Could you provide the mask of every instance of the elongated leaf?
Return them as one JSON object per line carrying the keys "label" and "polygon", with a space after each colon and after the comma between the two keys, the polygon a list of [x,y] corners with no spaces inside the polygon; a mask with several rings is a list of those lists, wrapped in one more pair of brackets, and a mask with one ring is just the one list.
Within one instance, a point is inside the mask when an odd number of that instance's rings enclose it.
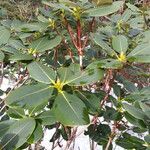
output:
{"label": "elongated leaf", "polygon": [[150,135],[148,135],[144,137],[144,140],[148,143],[150,143]]}
{"label": "elongated leaf", "polygon": [[40,123],[37,123],[36,127],[35,128],[35,129],[32,134],[28,140],[28,143],[33,144],[31,143],[35,143],[42,139],[43,133],[42,127]]}
{"label": "elongated leaf", "polygon": [[130,18],[132,14],[132,11],[130,9],[126,9],[128,10],[124,10],[126,11],[122,14],[121,19],[125,22],[127,22]]}
{"label": "elongated leaf", "polygon": [[61,38],[60,36],[57,36],[53,39],[48,39],[48,37],[44,37],[32,42],[30,46],[28,47],[31,48],[37,51],[38,52],[43,52],[47,50],[53,49],[54,48],[60,44],[62,39]]}
{"label": "elongated leaf", "polygon": [[48,110],[50,111],[46,111],[37,116],[37,119],[41,120],[43,126],[44,125],[50,125],[55,124],[56,120],[56,119],[52,110]]}
{"label": "elongated leaf", "polygon": [[95,95],[97,94],[89,92],[84,92],[76,91],[76,93],[80,99],[84,102],[87,107],[89,112],[93,114],[96,114],[100,112],[100,106],[99,108],[100,101],[101,101],[103,97],[101,93],[100,93],[99,97]]}
{"label": "elongated leaf", "polygon": [[137,7],[129,3],[126,3],[127,7],[133,11],[134,12],[141,12],[141,10]]}
{"label": "elongated leaf", "polygon": [[118,69],[123,67],[123,64],[119,61],[115,59],[113,59],[109,58],[111,59],[106,59],[98,61],[93,61],[95,62],[91,63],[91,67],[92,66],[96,68],[101,68],[114,69]]}
{"label": "elongated leaf", "polygon": [[108,55],[112,56],[116,53],[115,52],[107,43],[102,40],[100,35],[98,34],[91,34],[92,41],[93,39],[94,41],[97,45],[98,45],[104,50],[105,50]]}
{"label": "elongated leaf", "polygon": [[7,45],[9,45],[9,46],[18,50],[26,50],[27,49],[23,44],[21,40],[11,39],[9,40]]}
{"label": "elongated leaf", "polygon": [[92,66],[89,65],[84,71],[80,71],[75,73],[75,74],[71,76],[72,75],[68,76],[70,75],[67,76],[66,74],[65,84],[72,85],[70,86],[75,86],[86,85],[94,83],[102,79],[104,74],[104,71],[102,69],[96,68]]}
{"label": "elongated leaf", "polygon": [[114,50],[119,53],[124,53],[125,54],[128,48],[128,42],[126,37],[122,35],[117,35],[119,36],[115,36],[112,40],[112,45]]}
{"label": "elongated leaf", "polygon": [[5,57],[4,53],[0,50],[0,62],[3,61],[4,57]]}
{"label": "elongated leaf", "polygon": [[10,56],[9,60],[17,61],[28,60],[33,60],[34,58],[34,57],[28,54],[25,54],[18,52],[16,53],[15,53],[11,56]]}
{"label": "elongated leaf", "polygon": [[[89,65],[84,71],[81,71],[76,68],[77,69],[76,71],[72,71],[70,67],[68,68],[60,68],[58,72],[60,74],[60,78],[61,82],[64,82],[62,83],[67,84],[71,86],[75,86],[86,85],[91,84],[98,81],[102,79],[104,74],[104,71],[98,68],[93,67]],[[73,66],[74,65],[70,66],[73,67]]]}
{"label": "elongated leaf", "polygon": [[135,85],[135,84],[130,81],[123,76],[121,75],[117,75],[116,78],[118,82],[124,86],[124,90],[125,88],[128,92],[132,93],[138,91],[138,89]]}
{"label": "elongated leaf", "polygon": [[150,100],[150,87],[146,87],[144,88],[139,91],[132,92],[130,95],[126,96],[126,99],[129,100],[140,101],[144,101],[145,102]]}
{"label": "elongated leaf", "polygon": [[127,120],[128,121],[135,126],[141,128],[147,128],[147,127],[143,120],[138,119],[134,117],[130,114],[128,112],[124,112],[124,115]]}
{"label": "elongated leaf", "polygon": [[47,104],[48,101],[45,101],[40,104],[29,109],[28,110],[30,115],[38,114],[42,112],[40,111],[44,111],[43,110]]}
{"label": "elongated leaf", "polygon": [[8,120],[6,121],[0,122],[0,141],[2,139],[3,135],[7,132],[10,127],[15,121],[13,120]]}
{"label": "elongated leaf", "polygon": [[123,2],[121,1],[117,1],[119,2],[115,2],[111,5],[107,6],[103,6],[95,8],[90,9],[84,12],[87,13],[88,13],[89,16],[97,17],[104,16],[111,14],[118,11],[123,5]]}
{"label": "elongated leaf", "polygon": [[22,119],[18,121],[16,121],[10,125],[9,121],[5,121],[1,123],[0,122],[0,126],[7,128],[7,130],[2,136],[1,141],[0,145],[1,143],[1,149],[12,150],[16,149],[23,145],[27,140],[30,136],[34,130],[35,126],[35,120],[31,118],[26,118]]}
{"label": "elongated leaf", "polygon": [[144,141],[141,139],[135,136],[131,136],[131,135],[125,132],[115,141],[117,145],[121,146],[123,149],[129,149],[127,150],[132,149],[136,149],[137,150],[137,149],[141,150],[145,150],[146,148],[146,146],[144,146]]}
{"label": "elongated leaf", "polygon": [[16,119],[25,117],[26,116],[23,108],[9,108],[7,112],[8,115],[12,118],[16,118]]}
{"label": "elongated leaf", "polygon": [[109,5],[113,3],[113,0],[93,0],[91,1],[96,3],[96,5],[100,6],[105,5]]}
{"label": "elongated leaf", "polygon": [[31,31],[36,31],[41,32],[47,29],[48,25],[47,23],[37,22],[33,23],[24,23],[24,24],[20,26],[20,30],[23,31],[28,32],[26,31],[30,32],[29,31],[33,32]]}
{"label": "elongated leaf", "polygon": [[87,113],[86,108],[84,104],[79,98],[74,95],[69,94],[65,92],[61,93],[59,93],[59,94],[55,100],[54,104],[53,109],[55,116],[59,122],[60,121],[63,124],[69,126],[81,125],[85,125],[89,123],[89,118]]}
{"label": "elongated leaf", "polygon": [[18,53],[18,50],[9,46],[5,46],[1,48],[2,51],[12,54]]}
{"label": "elongated leaf", "polygon": [[71,77],[76,74],[76,73],[81,72],[80,67],[80,65],[78,64],[72,64],[68,67],[62,67],[58,69],[58,72],[59,78],[63,84],[64,83],[65,83],[67,79],[67,78],[71,76]]}
{"label": "elongated leaf", "polygon": [[77,73],[75,75],[68,77],[67,81],[66,79],[66,84],[74,86],[86,85],[94,83],[102,79],[103,78],[103,74],[104,74],[103,70],[97,68],[94,68],[90,69],[86,69],[85,71]]}
{"label": "elongated leaf", "polygon": [[150,43],[150,30],[146,30],[143,34],[144,38],[142,40],[143,43]]}
{"label": "elongated leaf", "polygon": [[150,55],[140,55],[138,56],[133,56],[132,58],[132,56],[128,58],[129,63],[130,62],[134,62],[145,63],[150,63]]}
{"label": "elongated leaf", "polygon": [[144,121],[147,117],[142,110],[134,107],[134,106],[124,103],[123,105],[126,111],[133,116],[138,119],[140,119]]}
{"label": "elongated leaf", "polygon": [[145,102],[139,102],[140,106],[147,116],[148,117],[150,118],[150,101],[148,102],[143,103]]}
{"label": "elongated leaf", "polygon": [[31,77],[40,82],[48,84],[53,83],[54,83],[56,79],[56,75],[53,69],[42,64],[37,62],[32,62],[34,63],[29,64],[27,68],[28,68],[29,74],[30,72]]}
{"label": "elongated leaf", "polygon": [[0,26],[0,46],[7,43],[10,37],[10,33],[9,30],[2,26]]}
{"label": "elongated leaf", "polygon": [[51,89],[48,85],[42,84],[36,84],[38,85],[33,85],[23,86],[11,92],[6,99],[6,103],[8,106],[15,107],[23,107],[27,109],[35,107],[47,101],[49,101],[47,100],[51,97],[52,91],[52,87]]}
{"label": "elongated leaf", "polygon": [[138,46],[129,53],[128,57],[132,57],[135,56],[133,57],[137,56],[148,55],[150,55],[150,44],[142,44]]}
{"label": "elongated leaf", "polygon": [[44,4],[53,8],[58,9],[63,9],[67,11],[70,11],[71,13],[71,9],[63,4],[57,4],[59,3],[55,4],[57,3],[46,2],[48,1],[43,1],[43,5]]}

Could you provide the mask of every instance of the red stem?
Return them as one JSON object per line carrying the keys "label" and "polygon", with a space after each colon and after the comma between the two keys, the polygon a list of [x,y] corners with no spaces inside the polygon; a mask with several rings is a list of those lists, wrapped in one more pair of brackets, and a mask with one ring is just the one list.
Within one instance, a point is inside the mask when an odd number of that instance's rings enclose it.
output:
{"label": "red stem", "polygon": [[79,56],[80,54],[82,57],[83,53],[82,48],[82,44],[81,40],[82,32],[80,20],[77,20],[77,44]]}

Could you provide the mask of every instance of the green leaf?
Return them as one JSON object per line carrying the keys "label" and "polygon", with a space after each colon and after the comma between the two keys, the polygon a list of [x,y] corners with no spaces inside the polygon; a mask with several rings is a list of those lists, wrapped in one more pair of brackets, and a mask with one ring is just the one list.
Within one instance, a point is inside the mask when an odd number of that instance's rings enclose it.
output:
{"label": "green leaf", "polygon": [[16,119],[25,117],[25,114],[24,109],[20,108],[9,108],[7,112],[8,115],[12,118],[16,118]]}
{"label": "green leaf", "polygon": [[14,31],[14,30],[19,32],[20,30],[20,26],[24,24],[25,23],[19,20],[13,19],[15,20],[12,20],[11,26],[11,30]]}
{"label": "green leaf", "polygon": [[129,3],[126,3],[127,7],[133,11],[134,12],[141,12],[141,10],[137,7]]}
{"label": "green leaf", "polygon": [[125,149],[132,149],[141,150],[145,150],[146,148],[144,145],[144,141],[141,139],[135,136],[131,136],[131,135],[125,132],[126,133],[124,133],[116,140],[116,144],[124,148]]}
{"label": "green leaf", "polygon": [[68,77],[71,77],[77,73],[80,72],[80,65],[78,64],[72,64],[68,67],[63,67],[59,68],[57,72],[58,72],[58,76],[61,82],[64,83],[67,81]]}
{"label": "green leaf", "polygon": [[136,55],[134,56],[132,56],[128,58],[128,61],[131,62],[146,63],[150,63],[150,55],[137,55],[139,56]]}
{"label": "green leaf", "polygon": [[7,45],[9,45],[9,46],[18,50],[26,50],[27,49],[23,44],[21,40],[11,39],[9,40]]}
{"label": "green leaf", "polygon": [[150,143],[150,135],[148,135],[144,137],[144,140],[148,143]]}
{"label": "green leaf", "polygon": [[76,3],[69,0],[59,0],[60,4],[65,4],[66,6],[73,7],[78,7],[80,6]]}
{"label": "green leaf", "polygon": [[112,41],[112,45],[114,50],[119,53],[124,53],[125,54],[128,48],[128,41],[126,37],[122,35],[118,35],[114,37],[113,37]]}
{"label": "green leaf", "polygon": [[142,42],[145,43],[150,43],[150,30],[147,30],[145,31],[141,34],[145,37],[142,38]]}
{"label": "green leaf", "polygon": [[119,83],[123,84],[124,89],[131,93],[132,91],[132,93],[138,91],[138,89],[133,82],[130,81],[123,76],[121,75],[117,75],[116,78]]}
{"label": "green leaf", "polygon": [[34,130],[35,126],[35,120],[31,118],[25,118],[18,121],[14,121],[11,125],[9,121],[4,121],[0,123],[0,126],[2,126],[2,128],[7,128],[7,130],[2,136],[0,146],[1,144],[1,149],[12,150],[16,149],[23,145],[27,140],[30,136]]}
{"label": "green leaf", "polygon": [[141,109],[136,108],[133,106],[126,103],[123,103],[123,106],[127,112],[133,116],[138,119],[140,119],[144,121],[145,121],[145,120],[147,117]]}
{"label": "green leaf", "polygon": [[18,53],[18,50],[12,47],[8,46],[5,46],[1,48],[2,51],[12,54]]}
{"label": "green leaf", "polygon": [[132,92],[130,95],[126,96],[126,98],[124,99],[128,100],[141,101],[145,101],[143,102],[149,101],[150,97],[150,87],[146,87],[144,88],[139,91]]}
{"label": "green leaf", "polygon": [[11,56],[10,56],[9,60],[16,61],[29,60],[33,60],[34,59],[32,55],[26,54],[20,53],[22,52],[18,52],[16,53],[15,53]]}
{"label": "green leaf", "polygon": [[71,13],[71,9],[63,4],[58,3],[60,4],[57,3],[53,3],[45,1],[42,2],[42,3],[53,8],[58,9],[63,9],[67,11],[70,11]]}
{"label": "green leaf", "polygon": [[0,50],[0,62],[3,61],[5,56],[3,52]]}
{"label": "green leaf", "polygon": [[150,117],[150,101],[148,102],[139,102],[140,106],[143,111],[144,113],[145,111],[145,113],[149,119]]}
{"label": "green leaf", "polygon": [[29,72],[31,76],[31,77],[40,82],[48,84],[53,83],[55,83],[56,77],[55,71],[51,68],[44,65],[38,62],[32,62],[32,63],[27,66],[29,67],[27,67]]}
{"label": "green leaf", "polygon": [[38,17],[37,17],[40,22],[43,22],[48,23],[50,21],[48,19],[43,16],[44,15],[39,14]]}
{"label": "green leaf", "polygon": [[51,110],[47,111],[42,112],[40,115],[38,115],[36,119],[39,119],[41,121],[42,125],[51,125],[56,123],[56,119],[53,111]]}
{"label": "green leaf", "polygon": [[109,120],[107,121],[113,120],[118,121],[122,119],[122,114],[113,108],[111,107],[106,106],[105,109],[106,109],[103,115],[103,116],[106,121]]}
{"label": "green leaf", "polygon": [[132,15],[132,11],[130,9],[126,9],[128,10],[125,10],[121,17],[121,19],[122,21],[126,22],[130,19]]}
{"label": "green leaf", "polygon": [[101,96],[105,94],[104,93],[100,93],[98,96],[94,93],[93,93],[86,91],[81,91],[83,92],[79,91],[76,91],[77,96],[83,101],[88,109],[89,113],[94,114],[98,114],[100,111],[100,107],[99,107],[101,99],[102,101],[103,96]]}
{"label": "green leaf", "polygon": [[30,116],[31,115],[35,115],[41,113],[42,110],[43,112],[43,110],[48,103],[48,101],[45,101],[43,102],[37,106],[36,106],[32,108],[28,109],[29,111]]}
{"label": "green leaf", "polygon": [[[8,121],[4,121],[0,122],[0,141],[2,139],[3,135],[7,132],[11,125],[15,123],[15,121],[13,120],[6,120]],[[0,146],[0,148],[1,148],[1,147]]]}
{"label": "green leaf", "polygon": [[37,124],[34,131],[33,132],[29,139],[28,138],[28,143],[33,144],[31,143],[35,143],[42,139],[43,135],[43,130],[41,125],[39,124],[41,123],[37,123]]}
{"label": "green leaf", "polygon": [[93,0],[91,1],[96,3],[96,5],[100,6],[105,5],[109,5],[113,3],[113,0]]}
{"label": "green leaf", "polygon": [[74,72],[69,69],[71,68],[62,68],[58,70],[59,74],[64,74],[63,78],[59,79],[62,81],[63,81],[64,84],[67,84],[71,86],[75,86],[86,85],[91,84],[98,81],[103,78],[104,72],[102,69],[96,68],[89,65],[86,69],[82,71],[78,71]]}
{"label": "green leaf", "polygon": [[61,36],[57,36],[53,39],[49,39],[48,37],[44,37],[32,42],[30,46],[28,47],[31,48],[37,51],[38,52],[43,52],[47,50],[53,49],[54,48],[60,44],[62,39]]}
{"label": "green leaf", "polygon": [[35,23],[24,23],[24,24],[20,26],[20,30],[22,31],[29,32],[29,31],[34,32],[32,31],[42,32],[47,29],[48,25],[47,23],[37,22],[33,22]]}
{"label": "green leaf", "polygon": [[6,8],[4,8],[0,7],[0,17],[6,17],[7,16],[7,12]]}
{"label": "green leaf", "polygon": [[53,109],[56,119],[62,123],[63,125],[70,126],[74,126],[85,125],[89,123],[89,119],[86,108],[84,104],[79,98],[74,95],[69,94],[65,92],[61,92],[63,93],[59,93],[59,94],[56,98],[54,104]]}
{"label": "green leaf", "polygon": [[89,16],[96,17],[105,16],[113,13],[118,11],[123,5],[123,2],[121,1],[117,1],[119,2],[115,2],[111,5],[107,6],[101,6],[96,8],[92,8],[88,10],[85,11],[86,14],[87,12]]}
{"label": "green leaf", "polygon": [[43,84],[38,84],[36,85],[31,85],[23,86],[11,92],[6,99],[6,103],[8,106],[15,107],[23,107],[27,109],[31,108],[36,107],[41,104],[47,101],[48,103],[48,100],[51,96],[53,89],[52,91],[52,87],[51,89],[50,86]]}
{"label": "green leaf", "polygon": [[88,126],[88,130],[86,132],[85,130],[85,135],[89,135],[89,136],[92,140],[96,142],[100,145],[104,145],[103,146],[108,143],[108,139],[110,134],[111,134],[111,130],[109,126],[110,125],[104,124],[90,124],[92,125]]}
{"label": "green leaf", "polygon": [[7,43],[10,37],[10,33],[9,30],[2,26],[0,26],[0,46]]}
{"label": "green leaf", "polygon": [[4,93],[4,91],[0,89],[0,95],[1,97]]}
{"label": "green leaf", "polygon": [[123,65],[119,60],[113,59],[109,58],[111,59],[104,59],[99,61],[95,61],[92,63],[91,64],[93,67],[100,68],[115,69],[119,69],[123,67]]}
{"label": "green leaf", "polygon": [[150,44],[142,44],[138,46],[129,53],[127,57],[140,56],[142,57],[144,55],[150,55],[150,49],[149,51],[150,47]]}
{"label": "green leaf", "polygon": [[115,53],[115,51],[105,42],[101,39],[101,35],[97,34],[91,34],[91,37],[94,42],[98,45],[105,51],[106,51],[107,54],[111,56],[113,56]]}

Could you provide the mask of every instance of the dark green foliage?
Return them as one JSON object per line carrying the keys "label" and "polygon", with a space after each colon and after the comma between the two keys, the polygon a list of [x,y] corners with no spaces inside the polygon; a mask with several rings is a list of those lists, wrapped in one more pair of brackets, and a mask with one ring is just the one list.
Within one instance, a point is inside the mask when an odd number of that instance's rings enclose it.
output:
{"label": "dark green foliage", "polygon": [[88,125],[85,135],[89,136],[91,140],[102,146],[106,150],[110,150],[114,148],[116,144],[125,149],[148,150],[150,141],[150,93],[149,80],[150,74],[149,70],[150,66],[150,34],[149,25],[146,18],[149,16],[150,9],[143,4],[141,8],[133,5],[134,1],[127,1],[125,4],[121,1],[92,1],[77,0],[71,1],[67,0],[39,1],[1,1],[0,2],[0,74],[0,84],[3,83],[3,79],[9,79],[16,82],[12,90],[0,90],[0,96],[7,98],[0,100],[0,149],[10,150],[27,148],[31,144],[39,144],[43,139],[45,129],[56,129],[50,140],[55,148],[56,145],[61,146],[60,139],[67,141],[67,146],[68,150],[72,141],[74,141],[77,130],[76,126]]}

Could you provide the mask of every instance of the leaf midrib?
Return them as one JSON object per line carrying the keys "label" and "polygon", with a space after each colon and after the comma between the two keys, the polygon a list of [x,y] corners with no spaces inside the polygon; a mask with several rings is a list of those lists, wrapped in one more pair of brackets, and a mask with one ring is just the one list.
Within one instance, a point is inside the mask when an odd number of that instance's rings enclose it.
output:
{"label": "leaf midrib", "polygon": [[71,108],[75,115],[78,119],[80,122],[80,118],[74,109],[69,102],[64,93],[61,93],[69,106]]}

